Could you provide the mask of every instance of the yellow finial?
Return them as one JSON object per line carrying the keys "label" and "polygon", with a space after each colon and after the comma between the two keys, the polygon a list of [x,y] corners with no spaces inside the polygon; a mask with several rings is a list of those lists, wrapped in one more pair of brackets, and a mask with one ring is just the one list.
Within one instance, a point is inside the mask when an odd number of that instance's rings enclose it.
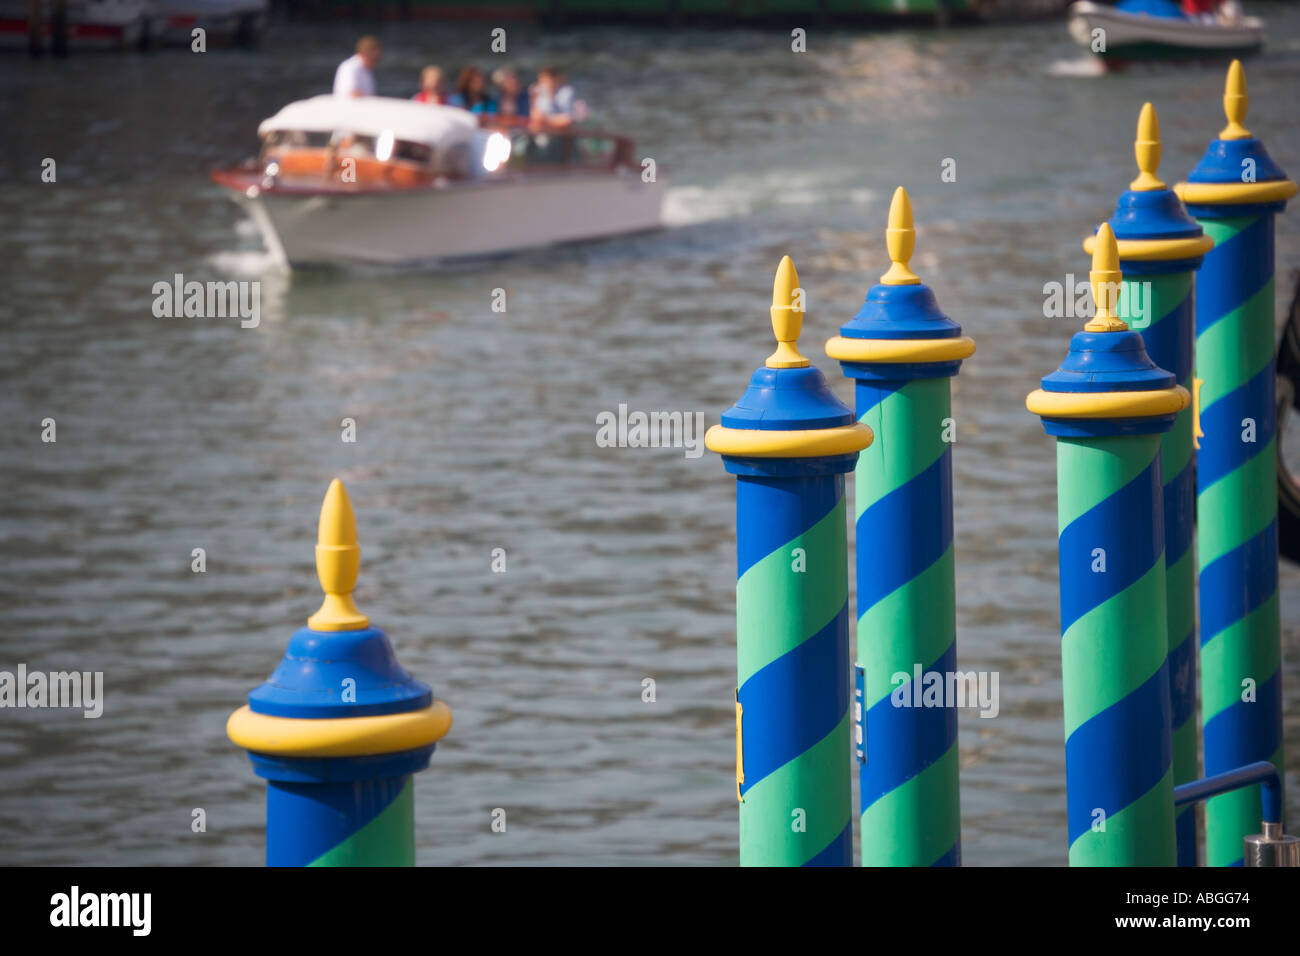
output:
{"label": "yellow finial", "polygon": [[344,485],[335,477],[328,488],[320,513],[316,551],[316,562],[319,581],[326,595],[319,610],[308,619],[308,627],[318,631],[339,631],[363,629],[369,626],[369,619],[356,608],[352,595],[358,577],[360,553],[353,510]]}
{"label": "yellow finial", "polygon": [[910,201],[905,189],[899,185],[893,195],[890,206],[886,236],[887,249],[891,260],[891,267],[881,278],[881,283],[887,285],[903,285],[920,284],[920,278],[911,271],[909,264],[915,245],[915,232]]}
{"label": "yellow finial", "polygon": [[1224,111],[1229,123],[1220,131],[1219,138],[1223,140],[1233,140],[1250,138],[1252,134],[1242,125],[1248,109],[1249,101],[1244,70],[1239,60],[1233,59],[1228,70],[1223,98]]}
{"label": "yellow finial", "polygon": [[1103,223],[1099,228],[1093,250],[1092,267],[1088,274],[1096,308],[1095,317],[1085,325],[1085,332],[1112,332],[1128,330],[1127,324],[1115,316],[1113,296],[1117,295],[1122,275],[1119,265],[1118,247],[1110,223]]}
{"label": "yellow finial", "polygon": [[778,369],[807,367],[812,363],[799,352],[797,344],[802,327],[804,309],[803,294],[793,262],[788,255],[782,258],[775,275],[770,313],[772,326],[778,344],[776,350],[766,361],[766,367]]}
{"label": "yellow finial", "polygon": [[1134,148],[1139,172],[1138,177],[1130,183],[1130,191],[1152,191],[1166,188],[1166,184],[1155,175],[1161,156],[1161,145],[1158,119],[1155,108],[1148,102],[1142,106],[1138,121]]}

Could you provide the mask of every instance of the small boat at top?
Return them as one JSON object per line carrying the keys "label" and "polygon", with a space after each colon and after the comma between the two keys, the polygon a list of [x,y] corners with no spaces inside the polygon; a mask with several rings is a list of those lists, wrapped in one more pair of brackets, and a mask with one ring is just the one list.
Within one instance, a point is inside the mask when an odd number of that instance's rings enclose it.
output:
{"label": "small boat at top", "polygon": [[214,171],[212,178],[242,203],[258,226],[271,255],[284,265],[429,264],[489,256],[534,247],[650,230],[661,226],[663,180],[646,182],[629,138],[579,127],[565,132],[531,132],[525,127],[499,124],[457,108],[382,97],[344,97],[325,95],[289,104],[259,125],[260,155],[243,165]]}
{"label": "small boat at top", "polygon": [[1069,31],[1074,40],[1108,63],[1161,59],[1200,59],[1238,57],[1257,52],[1264,41],[1264,23],[1259,18],[1244,16],[1235,2],[1222,3],[1217,13],[1196,17],[1185,15],[1179,5],[1168,0],[1123,0],[1113,6],[1079,0],[1069,7]]}
{"label": "small boat at top", "polygon": [[[74,50],[135,48],[148,40],[149,28],[147,0],[68,0],[66,7],[66,40],[69,48]],[[29,3],[25,0],[0,0],[0,48],[21,48],[29,43]],[[38,9],[40,20],[35,40],[40,49],[52,46],[54,10],[51,0],[39,0]]]}
{"label": "small boat at top", "polygon": [[162,45],[191,47],[193,39],[193,30],[200,29],[204,30],[206,46],[254,46],[259,42],[267,24],[269,0],[149,0],[148,9],[151,39]]}
{"label": "small boat at top", "polygon": [[[204,48],[230,45],[255,46],[267,24],[269,0],[67,0],[67,42],[70,50],[146,48],[163,45],[192,47],[195,28],[204,30]],[[16,48],[30,44],[29,0],[0,0],[0,48]],[[38,0],[40,21],[36,41],[41,50],[53,44],[54,4],[49,0]]]}

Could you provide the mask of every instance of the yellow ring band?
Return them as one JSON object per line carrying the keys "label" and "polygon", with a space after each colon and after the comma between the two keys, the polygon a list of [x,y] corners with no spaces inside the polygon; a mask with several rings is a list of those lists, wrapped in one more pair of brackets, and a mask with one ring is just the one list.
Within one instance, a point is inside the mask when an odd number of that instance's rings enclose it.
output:
{"label": "yellow ring band", "polygon": [[869,446],[874,437],[870,428],[863,422],[850,425],[821,429],[787,431],[736,429],[714,424],[705,434],[705,445],[709,450],[723,455],[758,458],[793,458],[834,456],[860,451]]}
{"label": "yellow ring band", "polygon": [[827,341],[825,348],[828,356],[834,360],[852,362],[905,363],[934,363],[964,359],[974,354],[976,348],[974,340],[966,336],[938,339],[863,339],[835,336]]}
{"label": "yellow ring band", "polygon": [[247,750],[284,757],[345,757],[378,755],[417,749],[434,743],[446,735],[452,724],[451,708],[443,701],[435,699],[430,706],[421,710],[387,715],[315,719],[287,718],[255,713],[246,705],[234,712],[227,721],[227,734],[235,744]]}
{"label": "yellow ring band", "polygon": [[1026,406],[1030,412],[1048,418],[1133,418],[1150,417],[1179,412],[1190,405],[1190,396],[1187,390],[1179,385],[1172,388],[1150,391],[1126,391],[1091,393],[1071,392],[1048,392],[1042,389],[1035,390],[1026,398]]}
{"label": "yellow ring band", "polygon": [[[1214,240],[1208,235],[1178,239],[1151,239],[1147,240],[1117,239],[1117,243],[1120,260],[1149,261],[1176,260],[1203,256],[1214,247]],[[1095,246],[1095,236],[1090,236],[1084,239],[1083,248],[1086,253],[1092,254]]]}
{"label": "yellow ring band", "polygon": [[1243,204],[1276,202],[1294,197],[1300,187],[1292,180],[1276,180],[1266,182],[1244,183],[1178,183],[1174,188],[1176,195],[1186,204]]}

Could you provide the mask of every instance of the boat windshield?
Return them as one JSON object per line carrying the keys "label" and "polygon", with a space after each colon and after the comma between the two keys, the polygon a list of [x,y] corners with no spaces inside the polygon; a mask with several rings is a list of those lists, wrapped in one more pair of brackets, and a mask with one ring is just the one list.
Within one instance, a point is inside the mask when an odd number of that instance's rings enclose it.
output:
{"label": "boat windshield", "polygon": [[439,144],[397,139],[390,129],[372,135],[339,131],[280,129],[263,133],[260,166],[274,170],[273,176],[295,179],[335,178],[349,172],[356,176],[342,181],[362,186],[377,182],[393,185],[421,185],[443,180],[497,178],[505,175],[558,173],[587,170],[607,172],[636,165],[631,141],[625,137],[593,130],[535,133],[519,127],[480,128],[473,137]]}
{"label": "boat windshield", "polygon": [[[540,171],[547,168],[562,169],[600,169],[607,170],[620,165],[633,165],[631,141],[623,137],[596,131],[577,130],[571,133],[535,133],[517,127],[494,130],[492,135],[508,138],[510,146],[508,161],[498,167],[503,171]],[[496,171],[497,167],[488,162],[489,171]]]}
{"label": "boat windshield", "polygon": [[438,149],[428,144],[396,139],[389,134],[371,135],[355,135],[345,132],[274,130],[263,136],[262,160],[279,159],[286,153],[297,151],[331,151],[338,158],[351,157],[382,162],[399,161],[423,167],[434,173],[453,176],[465,176],[469,171],[469,148],[467,143],[461,141]]}

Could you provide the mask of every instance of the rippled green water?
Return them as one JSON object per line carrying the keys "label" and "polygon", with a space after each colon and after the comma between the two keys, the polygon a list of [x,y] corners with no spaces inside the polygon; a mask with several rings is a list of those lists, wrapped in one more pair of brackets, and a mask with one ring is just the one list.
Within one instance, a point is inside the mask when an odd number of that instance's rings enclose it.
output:
{"label": "rippled green water", "polygon": [[[734,484],[713,455],[690,460],[679,450],[597,448],[596,414],[619,407],[702,411],[714,423],[770,349],[766,302],[778,257],[792,254],[810,298],[804,343],[848,403],[852,392],[820,350],[884,268],[883,225],[892,187],[908,185],[920,227],[915,267],[980,346],[955,383],[959,657],[964,668],[1001,672],[1000,717],[961,716],[965,858],[969,864],[1065,862],[1065,809],[1057,621],[1053,447],[1022,398],[1061,359],[1076,322],[1042,318],[1042,284],[1088,270],[1079,244],[1133,176],[1132,127],[1145,98],[1159,106],[1167,179],[1183,176],[1221,125],[1219,66],[1086,76],[1061,23],[940,33],[810,33],[808,54],[793,56],[781,32],[511,31],[511,61],[526,68],[562,61],[604,124],[633,133],[670,179],[670,229],[651,236],[551,251],[448,274],[271,273],[258,239],[205,172],[250,153],[257,122],[288,100],[323,90],[354,39],[351,26],[279,28],[260,52],[75,57],[62,64],[1,58],[0,321],[0,439],[4,468],[0,668],[103,670],[108,702],[99,721],[62,711],[0,711],[0,863],[260,863],[265,787],[224,734],[225,718],[266,675],[319,599],[312,563],[317,508],[331,475],[348,482],[364,546],[358,602],[392,637],[402,662],[452,704],[457,723],[416,785],[420,863],[734,863]],[[1300,172],[1300,13],[1270,6],[1270,52],[1248,63],[1252,127],[1293,176]],[[388,26],[380,90],[407,96],[423,63],[489,62],[485,27]],[[262,323],[153,317],[151,285],[180,272],[190,279],[261,279]],[[1300,808],[1300,571],[1282,574],[1291,812]],[[1280,271],[1300,265],[1300,212],[1279,222]],[[41,158],[57,159],[58,184],[39,184]],[[39,441],[42,418],[57,419],[57,445]],[[207,573],[189,571],[193,548],[207,549]],[[507,833],[490,832],[494,807],[508,810]],[[357,443],[340,441],[342,418],[357,420]],[[208,832],[190,832],[194,807],[207,810]],[[490,572],[492,549],[506,549],[507,573]],[[944,158],[957,160],[957,182],[939,182]],[[658,702],[641,702],[643,678],[657,680]],[[508,312],[490,310],[495,287],[507,289]]]}

